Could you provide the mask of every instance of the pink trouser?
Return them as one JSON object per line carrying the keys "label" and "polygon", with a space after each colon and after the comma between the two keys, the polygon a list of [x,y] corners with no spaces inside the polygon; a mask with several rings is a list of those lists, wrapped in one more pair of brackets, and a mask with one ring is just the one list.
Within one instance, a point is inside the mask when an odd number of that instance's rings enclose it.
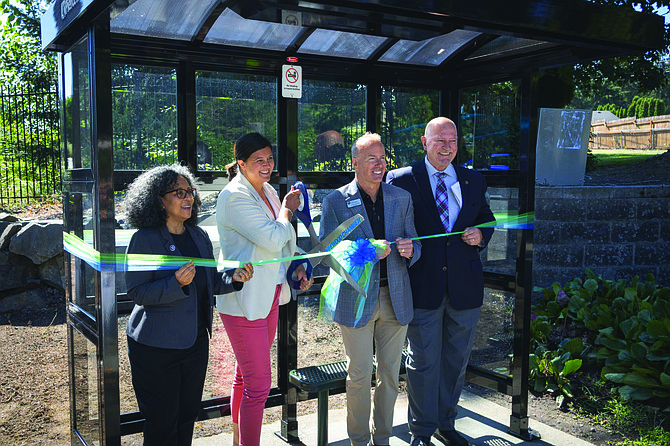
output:
{"label": "pink trouser", "polygon": [[233,423],[239,423],[240,437],[240,446],[259,446],[264,407],[271,387],[271,371],[270,350],[277,330],[279,296],[281,291],[281,285],[277,285],[272,306],[267,318],[250,321],[244,317],[240,317],[220,314],[221,319],[227,333],[236,358],[236,374],[233,382],[231,398],[231,411]]}

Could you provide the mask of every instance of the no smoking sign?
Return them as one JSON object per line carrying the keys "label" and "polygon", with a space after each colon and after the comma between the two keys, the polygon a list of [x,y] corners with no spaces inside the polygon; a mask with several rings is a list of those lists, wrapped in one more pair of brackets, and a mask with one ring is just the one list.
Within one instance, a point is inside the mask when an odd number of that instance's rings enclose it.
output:
{"label": "no smoking sign", "polygon": [[286,98],[301,98],[302,94],[302,70],[300,66],[292,65],[282,65],[282,96]]}

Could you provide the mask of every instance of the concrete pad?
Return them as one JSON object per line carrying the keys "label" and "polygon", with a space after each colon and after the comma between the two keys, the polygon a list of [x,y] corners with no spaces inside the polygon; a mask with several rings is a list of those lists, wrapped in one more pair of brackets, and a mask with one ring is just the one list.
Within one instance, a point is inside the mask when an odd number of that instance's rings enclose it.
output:
{"label": "concrete pad", "polygon": [[[459,413],[456,423],[456,429],[460,432],[475,446],[587,446],[592,444],[531,419],[530,427],[535,431],[539,432],[542,438],[534,441],[525,441],[507,433],[511,408],[504,407],[468,392],[464,391],[459,404]],[[407,424],[407,395],[399,395],[395,408],[393,436],[390,440],[390,446],[405,446],[409,444],[411,436]],[[346,409],[329,410],[329,446],[349,446],[346,432]],[[296,446],[317,444],[317,414],[298,416],[298,423],[300,442],[291,443]],[[284,442],[274,434],[280,429],[279,421],[263,426],[261,446],[286,446]],[[199,439],[193,441],[193,446],[226,446],[232,444],[232,432]],[[432,445],[442,446],[441,442],[433,438]]]}

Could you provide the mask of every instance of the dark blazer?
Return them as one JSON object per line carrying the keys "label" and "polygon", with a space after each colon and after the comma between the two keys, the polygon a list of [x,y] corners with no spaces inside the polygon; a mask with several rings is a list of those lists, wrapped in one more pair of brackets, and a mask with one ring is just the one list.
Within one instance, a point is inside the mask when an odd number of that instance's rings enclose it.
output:
{"label": "dark blazer", "polygon": [[[127,336],[142,344],[164,348],[183,349],[191,347],[195,342],[197,335],[198,300],[195,284],[191,283],[186,294],[175,277],[175,270],[127,271],[125,277],[129,296],[135,304],[127,324]],[[126,251],[127,254],[181,255],[166,227],[158,229],[139,229],[132,237]],[[207,327],[211,335],[213,295],[228,293],[242,288],[242,283],[232,283],[233,269],[220,274],[214,267],[204,267],[207,274],[207,292],[210,308],[208,315]],[[206,232],[197,226],[184,225],[195,243],[202,258],[214,259],[212,244]]]}
{"label": "dark blazer", "polygon": [[[420,259],[410,267],[409,271],[414,307],[420,309],[436,309],[442,301],[445,290],[448,290],[451,305],[457,310],[472,309],[482,306],[484,284],[482,264],[479,255],[480,248],[465,244],[459,235],[422,240],[422,251]],[[386,181],[411,193],[414,206],[414,221],[418,236],[432,235],[444,232],[430,184],[424,159],[411,166],[394,170],[388,173]],[[458,166],[454,166],[461,189],[462,197],[462,207],[453,227],[452,232],[462,231],[469,227],[495,220],[486,198],[486,179],[478,172]],[[487,245],[493,233],[493,228],[480,228]]]}

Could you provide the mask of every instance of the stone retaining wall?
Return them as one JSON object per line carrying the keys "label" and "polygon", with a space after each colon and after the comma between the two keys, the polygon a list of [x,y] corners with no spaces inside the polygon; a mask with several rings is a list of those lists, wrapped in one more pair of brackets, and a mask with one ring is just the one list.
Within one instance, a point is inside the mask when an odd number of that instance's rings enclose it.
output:
{"label": "stone retaining wall", "polygon": [[548,286],[557,281],[563,283],[581,274],[585,267],[589,267],[607,279],[630,278],[634,275],[654,274],[657,283],[670,286],[670,186],[653,186],[599,187],[540,187],[536,188],[533,272],[533,284],[539,286]]}

